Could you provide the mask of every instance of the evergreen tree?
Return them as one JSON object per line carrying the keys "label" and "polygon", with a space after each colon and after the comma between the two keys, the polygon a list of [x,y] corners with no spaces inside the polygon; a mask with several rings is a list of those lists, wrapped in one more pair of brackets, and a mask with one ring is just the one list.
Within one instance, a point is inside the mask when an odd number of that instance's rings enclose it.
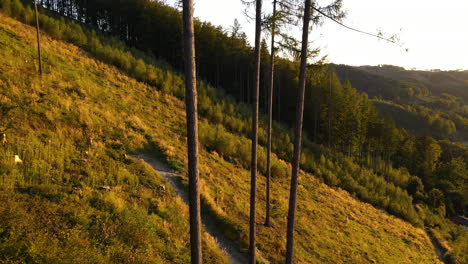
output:
{"label": "evergreen tree", "polygon": [[421,177],[426,188],[431,189],[436,185],[435,170],[436,170],[441,153],[441,149],[437,142],[430,136],[424,136],[416,138],[416,148],[417,150],[414,162],[415,162],[415,173]]}
{"label": "evergreen tree", "polygon": [[311,0],[305,0],[303,22],[302,44],[299,83],[299,89],[297,103],[295,128],[294,149],[294,154],[292,164],[292,171],[289,203],[288,216],[287,231],[286,264],[293,264],[294,237],[294,232],[297,188],[298,182],[298,176],[300,159],[303,115],[304,103],[306,67],[307,66],[308,42],[309,26],[311,7]]}
{"label": "evergreen tree", "polygon": [[201,223],[200,198],[198,172],[198,127],[197,104],[196,76],[195,53],[194,31],[193,20],[193,0],[183,0],[183,18],[184,40],[185,74],[186,96],[187,136],[188,164],[189,184],[189,200],[190,222],[191,264],[198,264],[202,263],[201,236]]}
{"label": "evergreen tree", "polygon": [[254,78],[253,101],[252,108],[253,106],[252,119],[252,144],[251,167],[251,182],[250,205],[250,232],[249,255],[249,264],[255,264],[256,238],[256,195],[257,173],[257,155],[258,133],[259,100],[260,76],[261,52],[260,48],[262,16],[262,0],[256,0],[255,44],[255,50],[254,54],[255,60]]}
{"label": "evergreen tree", "polygon": [[268,98],[268,116],[267,139],[267,159],[266,182],[266,204],[265,225],[270,227],[270,208],[271,168],[271,142],[272,132],[273,102],[274,80],[274,75],[275,53],[275,46],[276,22],[276,8],[277,0],[273,0],[273,8],[271,28],[271,37],[270,70],[269,82],[268,89],[269,87]]}
{"label": "evergreen tree", "polygon": [[[302,45],[300,55],[299,85],[296,109],[296,117],[294,131],[294,152],[292,162],[292,170],[289,203],[288,213],[287,234],[286,257],[286,264],[292,264],[294,255],[294,237],[295,215],[296,205],[299,167],[300,163],[301,155],[302,131],[303,121],[304,103],[306,83],[306,73],[307,61],[309,57],[308,41],[310,20],[312,19],[312,22],[317,22],[321,17],[311,17],[311,10],[313,7],[311,0],[304,0],[304,10],[302,30]],[[325,8],[329,12],[336,16],[340,17],[343,15],[340,13],[341,5],[341,0],[337,0]]]}
{"label": "evergreen tree", "polygon": [[[267,105],[268,111],[267,115],[268,119],[267,124],[267,152],[266,185],[266,206],[265,225],[270,227],[270,211],[271,163],[272,134],[273,112],[273,104],[275,72],[275,58],[277,49],[275,39],[276,35],[280,35],[283,41],[279,45],[284,49],[291,49],[291,42],[297,42],[292,38],[280,30],[286,25],[294,23],[292,16],[292,10],[289,1],[273,0],[273,11],[266,24],[270,31],[271,36],[270,53],[270,65],[268,80]],[[279,4],[279,9],[277,9],[277,4]]]}

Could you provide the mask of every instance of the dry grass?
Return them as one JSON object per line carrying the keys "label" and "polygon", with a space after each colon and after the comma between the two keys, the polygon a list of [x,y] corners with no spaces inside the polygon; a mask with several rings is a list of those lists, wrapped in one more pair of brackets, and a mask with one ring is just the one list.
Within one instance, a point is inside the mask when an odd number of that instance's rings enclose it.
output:
{"label": "dry grass", "polygon": [[[14,106],[3,118],[13,127],[7,131],[8,144],[0,147],[0,262],[7,263],[188,263],[190,259],[188,209],[168,185],[167,192],[161,192],[156,185],[164,184],[162,178],[147,165],[140,161],[124,156],[128,151],[144,148],[146,142],[144,131],[150,129],[148,123],[142,122],[146,114],[153,113],[152,102],[154,95],[152,89],[129,78],[116,69],[91,58],[76,47],[52,40],[46,35],[42,37],[45,73],[41,79],[37,76],[35,66],[34,32],[32,28],[21,24],[0,14],[0,100],[3,106]],[[227,259],[212,238],[205,234],[204,257],[206,263],[228,263]],[[24,164],[16,165],[7,157],[19,154]],[[95,188],[102,185],[110,185],[112,190],[108,192],[99,191]],[[147,98],[146,106],[138,103],[141,98]],[[72,187],[80,189],[80,195],[72,193]]]}
{"label": "dry grass", "polygon": [[[0,87],[2,91],[8,91],[10,97],[29,98],[35,102],[27,110],[11,115],[18,132],[11,136],[13,142],[20,142],[28,137],[38,137],[42,132],[52,137],[58,134],[73,139],[73,146],[92,137],[95,142],[89,147],[90,153],[89,161],[122,153],[136,152],[146,148],[152,143],[157,145],[172,164],[181,164],[180,168],[185,171],[186,161],[185,114],[182,101],[135,81],[116,69],[87,56],[77,47],[58,42],[44,36],[43,45],[46,73],[41,79],[36,76],[34,63],[34,29],[0,15],[0,56],[3,62],[0,66]],[[422,230],[354,198],[347,192],[324,185],[309,174],[302,174],[300,178],[298,211],[296,231],[296,263],[437,263],[436,256],[428,238]],[[239,165],[226,161],[219,155],[201,148],[200,155],[202,186],[202,194],[206,205],[222,223],[227,235],[238,240],[245,250],[247,245],[250,174]],[[273,179],[273,228],[262,227],[264,207],[264,177],[260,175],[258,191],[258,242],[259,254],[264,262],[282,263],[285,251],[285,228],[289,182],[285,179]],[[93,181],[88,177],[83,180],[89,186],[104,183],[122,185],[122,180],[109,181],[109,175],[121,175],[102,168],[96,160],[94,171],[98,174]],[[170,226],[172,222],[160,222],[167,238],[176,241],[187,236],[175,237],[179,234]],[[185,221],[186,213],[179,216],[169,216],[170,221]],[[115,162],[116,171],[126,167],[119,162]],[[116,209],[127,205],[116,199]],[[210,241],[209,246],[215,252],[219,251]],[[176,249],[187,251],[187,244]],[[74,155],[81,156],[81,152],[77,150]],[[249,139],[234,135],[241,140]]]}

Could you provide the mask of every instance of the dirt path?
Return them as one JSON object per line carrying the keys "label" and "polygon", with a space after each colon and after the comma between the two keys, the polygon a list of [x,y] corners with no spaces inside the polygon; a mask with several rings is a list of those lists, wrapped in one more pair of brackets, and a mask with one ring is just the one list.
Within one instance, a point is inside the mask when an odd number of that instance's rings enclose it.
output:
{"label": "dirt path", "polygon": [[[239,250],[236,243],[226,237],[218,227],[214,219],[206,215],[202,215],[202,220],[205,231],[215,238],[220,248],[223,249],[226,254],[230,260],[232,264],[243,264],[247,263],[247,259],[245,255],[241,252]],[[177,172],[171,169],[166,165],[160,161],[146,154],[141,154],[133,156],[133,157],[142,159],[143,160],[154,168],[164,179],[168,181],[175,190],[177,194],[181,197],[188,207],[188,193],[178,186],[176,182]]]}
{"label": "dirt path", "polygon": [[445,264],[449,264],[449,263],[444,256],[446,251],[446,249],[442,247],[442,246],[439,241],[435,238],[432,232],[429,228],[425,228],[425,230],[430,240],[433,245],[436,254],[441,262]]}

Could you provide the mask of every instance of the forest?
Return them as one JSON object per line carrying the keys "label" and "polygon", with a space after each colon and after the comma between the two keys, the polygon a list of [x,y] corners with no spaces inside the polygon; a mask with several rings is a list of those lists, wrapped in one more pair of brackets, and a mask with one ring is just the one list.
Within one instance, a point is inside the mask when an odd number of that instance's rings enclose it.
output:
{"label": "forest", "polygon": [[373,99],[381,115],[388,115],[394,118],[398,126],[409,130],[418,135],[426,134],[438,139],[448,139],[452,141],[466,142],[468,131],[468,113],[465,106],[466,98],[466,71],[442,71],[438,70],[424,71],[406,70],[400,67],[384,65],[374,67],[368,66],[353,67],[344,65],[334,65],[340,78],[350,80],[359,92],[365,92]]}
{"label": "forest", "polygon": [[[405,129],[397,127],[392,118],[382,117],[365,93],[360,95],[350,82],[344,82],[325,65],[317,65],[308,73],[304,117],[304,130],[308,139],[313,143],[325,146],[346,156],[352,157],[355,162],[371,169],[386,178],[390,167],[406,168],[409,173],[421,179],[422,198],[432,191],[444,193],[444,215],[463,215],[467,202],[463,196],[463,184],[466,180],[466,165],[468,154],[465,146],[440,144],[430,135],[416,135]],[[181,38],[179,12],[163,3],[142,0],[126,2],[100,1],[89,6],[87,1],[61,1],[45,0],[40,2],[47,9],[64,15],[88,26],[117,37],[128,45],[150,53],[156,58],[162,60],[175,69],[181,69],[181,54],[175,51],[180,49]],[[212,103],[214,99],[200,99],[201,114],[206,112],[214,121],[226,123],[230,130],[248,135],[250,130],[247,111],[230,111],[240,116],[236,119],[231,115],[224,117],[220,107],[231,108],[229,101],[248,105],[252,100],[249,92],[253,84],[253,76],[248,76],[252,71],[252,49],[248,44],[245,35],[239,29],[229,32],[205,22],[195,21],[195,34],[197,46],[197,72],[201,79],[215,87],[218,93],[229,95],[228,102],[217,105]],[[296,62],[278,57],[276,61],[275,98],[273,112],[275,120],[288,126],[292,124],[294,117],[295,102],[289,94],[296,94],[297,81]],[[137,77],[139,76],[151,83],[151,77],[146,69],[143,61],[131,62],[122,55],[122,59],[116,58],[115,64],[120,64],[124,68],[133,68]],[[277,139],[278,144],[273,144],[273,151],[286,160],[291,156],[291,135],[286,127],[284,137],[289,137],[289,141]],[[262,62],[260,98],[266,98],[266,78],[269,61],[265,55]],[[90,42],[84,34],[74,34],[72,42],[83,45]],[[60,27],[52,22],[44,25],[45,29],[56,30]],[[265,112],[265,100],[260,100],[260,108]],[[261,46],[263,54],[269,53],[265,44]],[[407,182],[400,180],[400,186],[406,188]],[[260,143],[266,144],[265,137],[260,136]],[[114,57],[118,52],[106,51]],[[174,32],[170,39],[167,32]],[[315,153],[317,159],[321,154]],[[100,53],[106,53],[104,48]],[[153,25],[149,27],[145,23]]]}
{"label": "forest", "polygon": [[[462,91],[444,93],[418,83],[400,80],[393,75],[382,75],[371,70],[353,69],[326,63],[317,58],[317,63],[307,65],[305,80],[304,123],[303,149],[300,158],[300,168],[311,173],[328,185],[346,190],[356,197],[418,226],[437,227],[455,242],[459,235],[448,227],[445,218],[450,216],[465,215],[468,208],[467,188],[468,166],[468,147],[454,140],[467,138],[467,117]],[[64,40],[83,48],[95,56],[122,69],[138,80],[181,98],[185,98],[182,77],[168,73],[183,70],[181,12],[159,1],[139,0],[108,1],[54,0],[41,0],[40,28],[56,39]],[[254,66],[254,48],[249,45],[245,34],[235,22],[230,30],[194,20],[198,85],[198,107],[201,118],[199,132],[202,146],[247,169],[251,169],[250,144],[238,137],[249,137],[252,133],[250,106],[256,100],[252,94],[255,85]],[[283,161],[292,162],[294,147],[295,96],[299,91],[299,58],[276,56],[275,63],[273,110],[273,126],[271,172],[273,180],[288,178],[290,169]],[[268,169],[266,152],[268,145],[267,120],[270,59],[267,41],[262,39],[259,87],[259,108],[261,113],[258,131],[259,152],[258,159],[258,171],[265,175]],[[31,1],[23,1],[26,7],[17,0],[0,0],[2,12],[29,24],[35,24]],[[8,122],[8,114],[4,114],[2,123]]]}

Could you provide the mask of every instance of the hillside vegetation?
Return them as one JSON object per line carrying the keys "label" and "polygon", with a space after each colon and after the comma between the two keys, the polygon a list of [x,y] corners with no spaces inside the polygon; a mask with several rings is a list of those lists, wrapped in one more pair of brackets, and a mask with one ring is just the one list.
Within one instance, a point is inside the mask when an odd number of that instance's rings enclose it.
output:
{"label": "hillside vegetation", "polygon": [[380,67],[370,66],[361,66],[360,69],[406,83],[408,87],[419,87],[435,95],[440,96],[444,94],[450,94],[454,96],[462,98],[463,101],[468,102],[468,71],[451,71],[433,70],[429,71],[407,70],[401,67],[386,65]]}
{"label": "hillside vegetation", "polygon": [[[342,82],[337,74],[320,63],[310,66],[308,71],[304,118],[304,148],[300,166],[330,185],[343,188],[361,199],[419,226],[423,223],[432,227],[444,225],[443,217],[465,213],[468,203],[463,191],[466,187],[467,153],[466,149],[460,148],[455,151],[444,149],[430,136],[396,126],[386,113],[379,113],[366,94],[361,94],[348,82]],[[180,12],[161,1],[137,0],[112,1],[104,0],[93,3],[76,0],[41,0],[42,9],[39,18],[42,28],[54,38],[75,44],[101,60],[116,66],[138,80],[183,99],[184,92],[177,74],[167,73],[171,68],[180,69],[182,64],[180,51],[181,37]],[[251,116],[247,106],[251,101],[250,91],[252,86],[251,61],[252,47],[247,43],[245,35],[238,26],[227,31],[208,23],[195,20],[195,31],[199,79],[208,81],[199,83],[199,104],[200,114],[212,123],[217,125],[216,129],[205,129],[206,133],[200,134],[207,148],[216,151],[226,159],[237,162],[245,168],[250,168],[248,142],[240,143],[227,132],[246,137],[250,135]],[[274,123],[273,150],[281,160],[290,161],[293,151],[290,129],[294,115],[295,104],[294,95],[297,91],[298,83],[297,76],[298,62],[277,57],[276,70],[274,114],[281,123]],[[451,118],[423,107],[415,112],[435,131],[459,134],[467,122],[456,113]],[[34,22],[31,8],[23,8],[19,0],[2,0],[3,9],[14,17],[30,24]],[[273,159],[274,174],[285,177],[288,169],[284,164]],[[262,49],[262,77],[268,68],[267,47],[263,44]],[[265,122],[260,122],[259,141],[264,146],[266,141]],[[261,172],[265,171],[265,156],[260,149],[259,166]],[[261,98],[265,98],[265,78],[261,78]],[[451,97],[439,103],[456,106]],[[420,202],[419,211],[413,205]]]}
{"label": "hillside vegetation", "polygon": [[428,135],[440,139],[449,139],[453,141],[468,141],[468,135],[468,75],[467,71],[425,71],[407,70],[403,68],[389,65],[377,66],[363,66],[355,67],[344,65],[331,65],[341,79],[350,81],[359,92],[368,94],[370,98],[375,99],[374,103],[381,114],[390,116],[396,121],[398,126],[409,130],[418,135]]}
{"label": "hillside vegetation", "polygon": [[[3,62],[0,66],[0,82],[3,124],[8,124],[6,132],[8,141],[1,149],[0,256],[5,263],[53,263],[59,259],[65,263],[90,262],[113,263],[187,263],[189,255],[187,214],[180,201],[169,187],[166,193],[160,186],[163,180],[143,162],[124,155],[144,151],[163,153],[166,160],[181,171],[185,171],[185,118],[182,101],[164,91],[169,90],[176,95],[182,88],[182,81],[176,74],[160,68],[146,68],[141,74],[158,73],[152,79],[156,87],[135,81],[122,72],[95,59],[88,53],[72,45],[62,43],[47,36],[43,38],[45,73],[42,79],[35,74],[34,29],[17,22],[0,14],[0,56]],[[345,191],[328,187],[308,173],[302,173],[300,180],[297,229],[297,263],[438,263],[429,239],[423,230],[358,200]],[[204,119],[201,125],[203,147],[200,154],[203,202],[206,210],[219,221],[228,236],[239,242],[242,248],[246,249],[248,230],[248,188],[249,174],[245,167],[243,158],[230,155],[229,149],[224,153],[209,143],[209,132],[224,131],[218,135],[229,138],[234,146],[248,146],[248,139],[240,133],[231,133],[211,119]],[[258,253],[265,262],[280,263],[285,250],[285,232],[288,185],[287,177],[278,174],[273,183],[273,228],[258,227]],[[226,259],[212,239],[205,238],[204,255],[208,263],[227,263]],[[333,161],[324,158],[316,163],[329,170],[327,174],[340,173]],[[275,157],[279,168],[289,169],[289,164]],[[264,196],[259,192],[260,207],[258,212],[263,212]],[[95,188],[108,184],[112,190],[104,192]],[[13,155],[19,155],[24,163],[15,165]],[[260,177],[260,191],[264,186],[264,178]],[[184,176],[180,184],[187,183]]]}
{"label": "hillside vegetation", "polygon": [[[156,172],[143,162],[124,155],[124,147],[131,149],[143,148],[147,142],[140,130],[142,114],[138,109],[144,108],[151,112],[157,105],[148,100],[146,106],[137,103],[140,97],[155,98],[152,88],[132,80],[117,70],[89,57],[85,52],[71,45],[66,45],[43,36],[45,71],[43,78],[38,78],[34,60],[36,54],[34,29],[19,23],[0,14],[0,98],[2,114],[2,130],[7,134],[7,143],[0,148],[0,263],[177,263],[184,264],[190,262],[188,211],[181,200]],[[228,263],[227,259],[211,237],[205,236],[204,254],[206,263]],[[24,163],[14,164],[14,155],[19,155]],[[96,189],[103,186],[110,186],[110,191]]]}

